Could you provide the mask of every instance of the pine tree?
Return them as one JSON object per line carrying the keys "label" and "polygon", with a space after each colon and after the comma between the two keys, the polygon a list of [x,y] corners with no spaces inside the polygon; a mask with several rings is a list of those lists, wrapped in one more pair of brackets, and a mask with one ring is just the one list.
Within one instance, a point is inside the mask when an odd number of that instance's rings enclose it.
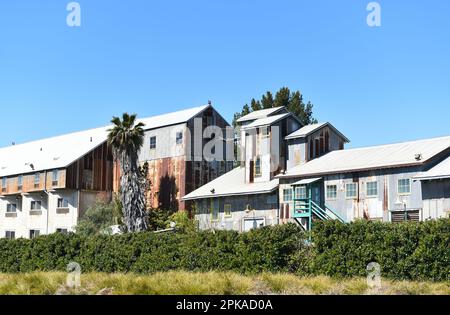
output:
{"label": "pine tree", "polygon": [[306,105],[303,100],[303,96],[299,90],[291,93],[290,89],[286,87],[282,87],[275,95],[274,99],[273,94],[269,91],[264,94],[260,100],[252,99],[250,108],[247,103],[243,108],[242,113],[235,113],[233,121],[233,126],[236,127],[237,120],[253,111],[257,110],[283,106],[287,108],[291,112],[298,117],[303,125],[307,125],[317,123],[317,121],[313,116],[313,105],[309,100]]}

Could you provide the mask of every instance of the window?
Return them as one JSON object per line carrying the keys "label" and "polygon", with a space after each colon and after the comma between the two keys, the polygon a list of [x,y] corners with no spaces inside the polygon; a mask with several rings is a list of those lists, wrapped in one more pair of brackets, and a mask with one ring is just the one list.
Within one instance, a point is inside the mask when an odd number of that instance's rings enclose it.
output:
{"label": "window", "polygon": [[17,205],[15,204],[7,204],[7,208],[6,212],[9,213],[15,213],[17,210]]}
{"label": "window", "polygon": [[399,179],[398,182],[398,194],[410,194],[411,192],[411,180],[409,179]]}
{"label": "window", "polygon": [[357,183],[349,183],[345,185],[346,189],[346,198],[348,199],[352,199],[357,198],[358,192],[358,188]]}
{"label": "window", "polygon": [[5,238],[10,239],[15,239],[15,231],[5,231]]}
{"label": "window", "polygon": [[176,135],[176,144],[179,145],[183,143],[183,133],[181,132],[177,132]]}
{"label": "window", "polygon": [[68,201],[62,198],[59,198],[57,204],[57,208],[68,208],[69,206]]}
{"label": "window", "polygon": [[22,190],[23,186],[23,175],[19,175],[18,178],[18,190]]}
{"label": "window", "polygon": [[2,192],[5,192],[7,188],[7,179],[8,178],[4,177],[2,179]]}
{"label": "window", "polygon": [[40,173],[36,173],[34,176],[34,183],[35,187],[38,187],[40,183]]}
{"label": "window", "polygon": [[224,207],[224,213],[225,217],[232,217],[232,208],[231,204],[225,204]]}
{"label": "window", "polygon": [[30,230],[29,237],[30,235],[30,239],[33,239],[39,236],[40,234],[40,230]]}
{"label": "window", "polygon": [[154,136],[150,138],[150,149],[156,149],[156,136]]}
{"label": "window", "polygon": [[307,190],[306,186],[297,186],[295,189],[295,198],[298,199],[306,199],[308,198],[307,194]]}
{"label": "window", "polygon": [[283,199],[285,202],[289,202],[292,201],[292,189],[284,189],[283,192]]}
{"label": "window", "polygon": [[211,217],[211,221],[217,221],[219,220],[218,201],[216,201],[212,199],[211,202],[210,209]]}
{"label": "window", "polygon": [[269,127],[262,127],[261,129],[260,127],[260,132],[263,138],[266,138],[270,136],[270,134]]}
{"label": "window", "polygon": [[31,201],[31,210],[41,210],[42,202],[40,201]]}
{"label": "window", "polygon": [[255,177],[261,177],[262,173],[261,175],[261,158],[259,157],[256,158],[255,167]]}
{"label": "window", "polygon": [[57,186],[58,184],[58,174],[59,176],[58,172],[59,174],[58,170],[53,170],[52,175],[52,186]]}
{"label": "window", "polygon": [[62,228],[57,228],[56,231],[58,233],[64,234],[68,234],[68,229]]}
{"label": "window", "polygon": [[367,182],[366,185],[366,191],[367,197],[374,197],[378,196],[378,182],[374,181],[375,182]]}
{"label": "window", "polygon": [[329,199],[336,199],[337,197],[337,185],[327,185],[326,188],[326,198]]}

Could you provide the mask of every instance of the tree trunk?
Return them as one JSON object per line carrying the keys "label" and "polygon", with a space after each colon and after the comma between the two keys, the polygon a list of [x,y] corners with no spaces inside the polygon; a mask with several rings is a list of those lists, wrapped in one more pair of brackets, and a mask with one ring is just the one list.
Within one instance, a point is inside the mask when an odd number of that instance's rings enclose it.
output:
{"label": "tree trunk", "polygon": [[133,152],[124,152],[120,154],[121,166],[121,177],[120,181],[121,187],[121,192],[120,194],[123,207],[124,223],[126,225],[128,232],[137,232],[144,231],[148,229],[144,190],[141,186],[138,164],[137,160],[138,160],[137,154]]}

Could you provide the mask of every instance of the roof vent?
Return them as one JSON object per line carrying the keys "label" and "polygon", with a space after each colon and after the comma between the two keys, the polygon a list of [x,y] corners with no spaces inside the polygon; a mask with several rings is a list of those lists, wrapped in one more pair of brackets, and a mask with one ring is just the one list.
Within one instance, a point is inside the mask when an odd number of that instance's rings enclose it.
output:
{"label": "roof vent", "polygon": [[213,187],[213,190],[212,188],[210,192],[213,194],[215,194],[215,189]]}
{"label": "roof vent", "polygon": [[14,142],[12,142],[12,146],[15,146],[17,144]]}
{"label": "roof vent", "polygon": [[90,138],[90,142],[93,142],[93,138],[91,136]]}
{"label": "roof vent", "polygon": [[422,154],[416,154],[415,157],[416,161],[421,161],[423,157],[422,158]]}
{"label": "roof vent", "polygon": [[210,100],[208,100],[208,105],[212,105],[212,101]]}

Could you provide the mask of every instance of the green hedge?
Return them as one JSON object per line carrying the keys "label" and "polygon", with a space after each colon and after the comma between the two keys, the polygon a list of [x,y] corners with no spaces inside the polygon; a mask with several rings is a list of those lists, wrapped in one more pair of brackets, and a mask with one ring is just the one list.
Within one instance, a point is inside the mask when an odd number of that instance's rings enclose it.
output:
{"label": "green hedge", "polygon": [[315,272],[327,275],[344,277],[351,276],[366,276],[366,266],[371,262],[376,262],[380,265],[383,276],[393,279],[430,280],[441,281],[450,280],[450,219],[441,220],[431,221],[417,223],[409,222],[398,224],[375,222],[359,221],[349,224],[344,224],[332,221],[318,223],[313,232],[313,237],[315,245],[313,267]]}
{"label": "green hedge", "polygon": [[64,271],[69,262],[78,262],[82,267],[83,272],[127,272],[148,273],[172,270],[205,271],[216,270],[227,270],[245,273],[274,272],[294,272],[301,275],[314,274],[323,274],[341,277],[366,275],[366,267],[369,262],[377,262],[381,265],[383,276],[396,279],[406,279],[449,280],[450,269],[449,252],[450,221],[446,219],[419,223],[394,224],[369,222],[362,221],[350,224],[343,224],[335,222],[322,222],[317,224],[312,237],[314,244],[310,244],[307,237],[296,225],[292,224],[265,228],[241,234],[230,231],[158,234],[150,233],[129,234],[117,236],[105,236],[85,237],[74,234],[67,235],[57,234],[42,236],[33,240],[0,240],[0,272],[9,273],[38,271]]}

